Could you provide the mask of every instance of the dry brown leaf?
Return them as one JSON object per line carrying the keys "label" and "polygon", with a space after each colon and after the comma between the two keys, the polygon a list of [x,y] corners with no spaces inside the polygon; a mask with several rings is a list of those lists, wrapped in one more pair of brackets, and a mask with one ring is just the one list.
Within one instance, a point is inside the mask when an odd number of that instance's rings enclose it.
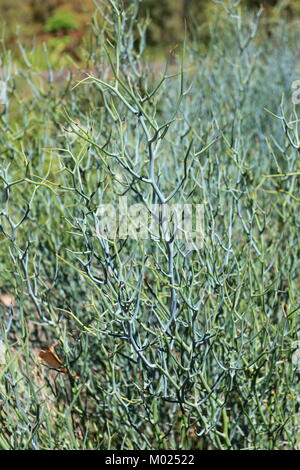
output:
{"label": "dry brown leaf", "polygon": [[54,348],[59,344],[57,343],[52,344],[47,350],[40,350],[38,354],[38,360],[45,363],[50,367],[56,368],[60,370],[60,372],[64,373],[68,373],[67,369],[64,367],[63,363],[56,353]]}
{"label": "dry brown leaf", "polygon": [[196,435],[197,430],[196,426],[192,426],[192,427],[188,429],[188,437],[193,440],[197,439],[197,433]]}
{"label": "dry brown leaf", "polygon": [[58,342],[57,342],[52,345],[46,350],[40,350],[38,354],[38,358],[39,362],[43,362],[49,366],[50,367],[57,369],[61,372],[65,374],[67,374],[76,379],[80,378],[79,377],[75,375],[70,374],[70,373],[61,360],[57,354],[55,350],[55,347],[60,343]]}
{"label": "dry brown leaf", "polygon": [[16,304],[15,298],[10,294],[9,293],[5,293],[0,295],[0,303],[5,307],[15,306]]}

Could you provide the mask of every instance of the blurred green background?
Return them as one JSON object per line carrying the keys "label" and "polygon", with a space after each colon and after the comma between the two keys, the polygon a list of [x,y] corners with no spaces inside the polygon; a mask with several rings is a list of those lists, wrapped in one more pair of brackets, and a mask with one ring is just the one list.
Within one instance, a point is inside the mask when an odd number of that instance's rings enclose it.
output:
{"label": "blurred green background", "polygon": [[[82,43],[88,36],[88,32],[96,2],[89,0],[0,0],[0,21],[2,34],[10,48],[17,48],[19,40],[24,44],[31,44],[34,38],[35,46],[46,42],[50,51],[55,52],[52,56],[53,61],[61,64],[59,57],[68,55],[70,59],[76,62],[81,62],[80,47]],[[191,34],[194,28],[203,27],[203,40],[207,40],[209,36],[209,18],[215,14],[217,1],[211,0],[142,0],[140,15],[151,18],[147,41],[154,58],[159,54],[164,52],[183,38],[186,24],[187,34]],[[241,8],[255,9],[261,5],[264,7],[263,20],[266,26],[279,19],[284,19],[292,23],[300,20],[300,0],[240,0]],[[44,62],[37,48],[37,61]],[[124,6],[128,5],[131,0],[124,0]],[[102,7],[106,2],[100,0]]]}

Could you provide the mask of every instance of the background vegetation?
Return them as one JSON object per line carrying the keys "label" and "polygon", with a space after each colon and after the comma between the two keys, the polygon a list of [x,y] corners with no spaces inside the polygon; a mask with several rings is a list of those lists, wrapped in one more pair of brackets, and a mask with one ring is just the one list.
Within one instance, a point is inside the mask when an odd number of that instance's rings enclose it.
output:
{"label": "background vegetation", "polygon": [[[69,35],[68,42],[70,47],[65,51],[72,56],[72,50],[76,50],[88,33],[88,28],[94,9],[94,0],[73,1],[63,0],[22,0],[0,0],[0,11],[2,22],[5,27],[4,34],[12,48],[16,41],[16,32],[23,41],[30,43],[34,36],[37,43],[45,41],[55,48],[55,44],[48,33],[60,37]],[[152,51],[161,54],[182,40],[187,28],[188,34],[192,34],[195,29],[202,30],[202,40],[207,41],[209,36],[209,22],[215,13],[215,2],[211,0],[141,0],[139,10],[139,17],[144,19],[147,15],[152,18],[146,32],[147,46],[151,47]],[[299,21],[300,7],[298,0],[241,0],[240,5],[250,11],[263,6],[263,21],[266,25],[271,24],[281,18],[285,18],[288,22],[295,22]],[[49,25],[57,16],[64,17],[68,21],[72,18],[73,28],[73,34],[70,34],[70,29],[62,27],[49,30]],[[123,7],[127,7],[133,2],[130,0],[122,0]],[[103,0],[102,5],[108,5]]]}
{"label": "background vegetation", "polygon": [[[291,84],[298,74],[297,35],[292,23],[275,9],[267,21],[257,10],[248,11],[219,2],[205,2],[205,12],[210,7],[209,20],[190,21],[187,42],[181,44],[172,26],[163,41],[169,52],[165,67],[149,58],[148,40],[152,48],[168,30],[155,21],[157,2],[150,5],[152,24],[144,13],[151,2],[130,2],[129,6],[121,2],[107,2],[104,12],[98,3],[88,32],[82,36],[75,56],[65,59],[66,31],[38,43],[28,43],[34,15],[36,28],[49,28],[49,18],[57,14],[58,3],[23,2],[28,12],[28,35],[25,27],[11,50],[1,41],[1,79],[5,84],[0,125],[0,299],[1,331],[0,354],[0,449],[297,449],[299,445],[299,145],[297,108],[291,101]],[[126,195],[129,203],[143,203],[147,214],[151,202],[204,204],[205,236],[202,250],[189,250],[184,243],[174,239],[113,241],[99,235],[96,208],[102,203],[117,204],[119,195]],[[179,31],[183,31],[182,15],[175,13],[175,2],[166,3],[178,19]],[[288,16],[293,3],[280,3]],[[203,4],[190,2],[190,8]]]}

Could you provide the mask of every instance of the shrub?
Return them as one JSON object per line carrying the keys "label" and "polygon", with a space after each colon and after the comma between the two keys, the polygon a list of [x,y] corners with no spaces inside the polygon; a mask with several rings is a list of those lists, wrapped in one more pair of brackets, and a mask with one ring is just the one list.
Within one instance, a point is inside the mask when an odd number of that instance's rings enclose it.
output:
{"label": "shrub", "polygon": [[[299,304],[299,144],[296,109],[281,94],[289,95],[293,69],[297,63],[295,39],[283,23],[273,27],[273,42],[256,33],[259,17],[244,18],[231,9],[210,25],[211,42],[201,56],[200,32],[195,30],[194,41],[174,57],[175,66],[158,71],[144,61],[146,22],[136,22],[138,1],[122,12],[115,1],[104,28],[94,18],[94,53],[87,52],[94,70],[79,82],[67,76],[62,83],[49,66],[44,81],[29,64],[15,80],[9,53],[1,55],[1,72],[7,84],[7,103],[1,117],[0,148],[0,205],[1,280],[0,405],[1,434],[0,448],[39,449],[297,449],[299,436],[298,360]],[[172,236],[141,240],[127,238],[115,241],[99,230],[98,206],[105,203],[117,206],[120,195],[128,197],[128,204],[142,203],[143,214],[149,214],[152,203],[204,204],[205,236],[202,249],[194,250]],[[56,369],[36,361],[40,351],[52,356],[56,342]]]}
{"label": "shrub", "polygon": [[73,13],[66,11],[56,11],[53,16],[49,18],[47,22],[45,27],[46,31],[50,33],[63,32],[67,32],[78,29],[79,25]]}

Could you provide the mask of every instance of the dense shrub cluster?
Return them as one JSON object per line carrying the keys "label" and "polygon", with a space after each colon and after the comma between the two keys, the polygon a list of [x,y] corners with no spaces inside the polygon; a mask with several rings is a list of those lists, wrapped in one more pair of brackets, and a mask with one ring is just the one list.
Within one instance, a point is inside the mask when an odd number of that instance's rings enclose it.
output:
{"label": "dense shrub cluster", "polygon": [[64,11],[59,11],[49,18],[46,24],[45,28],[47,32],[56,33],[54,32],[59,32],[61,31],[66,32],[78,29],[80,27],[79,26],[72,12]]}
{"label": "dense shrub cluster", "polygon": [[[283,24],[274,25],[271,41],[259,34],[259,15],[242,19],[240,12],[220,7],[215,22],[210,25],[211,40],[205,54],[196,28],[193,41],[175,50],[165,70],[144,60],[146,21],[136,22],[139,1],[123,11],[113,2],[104,27],[95,15],[92,48],[85,53],[94,66],[83,79],[52,71],[50,63],[47,74],[36,73],[30,61],[30,52],[23,51],[24,66],[16,71],[9,53],[2,43],[1,78],[7,85],[6,99],[2,107],[0,141],[1,342],[0,347],[0,448],[37,449],[296,449],[299,435],[299,415],[297,345],[299,302],[299,159],[296,109],[290,101],[296,61],[293,33]],[[100,234],[97,207],[105,202],[116,206],[121,195],[126,196],[129,204],[141,203],[148,214],[152,203],[204,204],[205,235],[202,249],[189,249],[185,242],[172,237],[153,240],[110,239]],[[57,357],[54,369],[37,360],[54,342]]]}

